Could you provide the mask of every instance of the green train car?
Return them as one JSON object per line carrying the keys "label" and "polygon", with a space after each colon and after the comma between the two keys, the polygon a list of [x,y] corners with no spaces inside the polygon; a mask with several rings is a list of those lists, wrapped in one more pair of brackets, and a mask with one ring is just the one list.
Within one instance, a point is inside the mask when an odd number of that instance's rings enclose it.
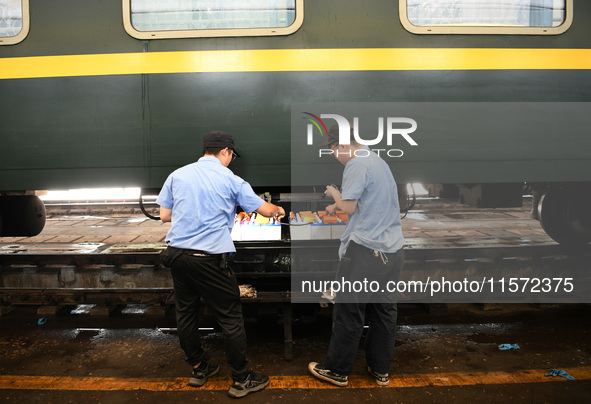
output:
{"label": "green train car", "polygon": [[[293,184],[292,169],[294,105],[388,104],[406,107],[419,127],[412,135],[419,147],[404,144],[403,155],[388,160],[398,183],[455,184],[482,206],[504,206],[519,201],[525,182],[533,189],[542,226],[555,240],[567,244],[587,244],[591,238],[591,215],[588,208],[591,194],[591,142],[589,134],[591,111],[591,2],[582,0],[453,0],[257,0],[3,0],[0,4],[0,236],[31,235],[40,232],[46,219],[42,202],[29,191],[83,187],[131,186],[157,190],[171,171],[200,157],[202,136],[210,130],[226,130],[234,135],[243,157],[232,164],[232,169],[259,190],[285,192],[299,185],[320,186],[340,179],[338,164],[308,165],[309,184]],[[483,126],[479,116],[488,112],[494,117]],[[428,125],[421,123],[437,114],[442,115]],[[497,105],[504,113],[495,116]],[[320,115],[324,111],[301,111]]]}

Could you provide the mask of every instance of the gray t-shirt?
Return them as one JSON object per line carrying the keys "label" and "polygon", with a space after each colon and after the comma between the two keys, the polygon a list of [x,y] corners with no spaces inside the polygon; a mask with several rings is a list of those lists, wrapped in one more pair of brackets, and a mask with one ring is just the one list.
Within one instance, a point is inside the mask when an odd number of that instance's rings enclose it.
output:
{"label": "gray t-shirt", "polygon": [[396,183],[387,163],[365,145],[361,150],[366,150],[366,152],[358,152],[356,157],[346,163],[343,175],[342,191],[341,200],[358,200],[355,212],[349,217],[346,229],[342,237],[339,252],[339,257],[343,257],[351,240],[368,248],[392,254],[402,248],[404,243]]}

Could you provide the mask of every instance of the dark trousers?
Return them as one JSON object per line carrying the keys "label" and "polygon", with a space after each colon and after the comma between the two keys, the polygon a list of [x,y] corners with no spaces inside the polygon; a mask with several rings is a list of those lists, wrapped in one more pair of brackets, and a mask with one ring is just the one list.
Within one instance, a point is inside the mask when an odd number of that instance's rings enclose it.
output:
{"label": "dark trousers", "polygon": [[[397,306],[394,294],[385,295],[351,294],[340,296],[338,292],[333,310],[333,317],[332,334],[329,346],[325,367],[340,375],[348,375],[352,373],[353,366],[367,315],[369,326],[365,341],[366,364],[374,371],[378,373],[389,373],[396,337],[397,313]],[[339,277],[344,276],[346,280],[354,281],[366,278],[377,279],[382,282],[391,281],[398,281],[404,260],[404,253],[402,249],[395,253],[386,254],[388,261],[385,265],[380,256],[376,257],[371,250],[351,242],[345,257],[351,261],[346,263],[346,269],[339,268]],[[381,273],[386,275],[373,278],[367,274]],[[356,302],[355,296],[359,296]]]}
{"label": "dark trousers", "polygon": [[198,328],[199,324],[199,307],[202,298],[211,310],[223,333],[226,358],[234,380],[243,380],[249,370],[248,362],[246,358],[246,337],[238,284],[235,275],[230,269],[220,268],[220,256],[198,257],[182,254],[173,262],[171,269],[174,285],[177,326],[181,346],[187,357],[187,362],[193,366],[205,359]]}

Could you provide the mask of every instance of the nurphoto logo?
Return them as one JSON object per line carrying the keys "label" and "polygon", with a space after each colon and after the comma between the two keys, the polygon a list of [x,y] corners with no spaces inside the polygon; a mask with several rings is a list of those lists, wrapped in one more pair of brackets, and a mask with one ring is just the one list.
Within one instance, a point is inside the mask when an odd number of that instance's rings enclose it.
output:
{"label": "nurphoto logo", "polygon": [[[418,146],[417,142],[409,135],[417,130],[417,123],[414,119],[402,117],[378,117],[378,134],[372,139],[363,139],[360,134],[359,126],[359,117],[353,117],[353,126],[346,117],[336,114],[320,114],[320,117],[308,112],[303,113],[309,116],[303,117],[310,122],[307,126],[307,145],[313,145],[314,128],[317,129],[321,137],[328,136],[328,131],[323,119],[333,119],[338,126],[339,132],[339,144],[343,145],[350,144],[350,131],[353,127],[353,134],[355,141],[359,144],[367,146],[374,146],[380,144],[383,140],[385,135],[387,146],[392,147],[394,136],[401,136],[410,146]],[[400,149],[371,148],[372,151],[379,155],[383,153],[389,157],[402,157],[405,153]],[[332,155],[336,152],[329,148],[327,149],[319,149],[319,157],[326,155]],[[366,150],[356,150],[355,155],[359,157],[365,157],[368,155]]]}

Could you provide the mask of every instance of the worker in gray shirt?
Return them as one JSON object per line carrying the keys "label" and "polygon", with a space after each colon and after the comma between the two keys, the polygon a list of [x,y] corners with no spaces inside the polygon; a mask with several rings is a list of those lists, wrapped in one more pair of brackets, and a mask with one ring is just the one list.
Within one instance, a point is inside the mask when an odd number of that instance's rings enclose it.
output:
{"label": "worker in gray shirt", "polygon": [[360,339],[364,328],[365,316],[369,315],[369,327],[365,342],[366,359],[369,373],[375,378],[378,385],[389,385],[389,370],[396,337],[397,308],[395,294],[387,291],[386,286],[387,282],[397,282],[404,263],[403,237],[396,183],[387,163],[367,147],[356,142],[351,128],[349,144],[339,144],[339,128],[335,125],[329,130],[327,143],[337,160],[345,166],[342,183],[342,193],[334,186],[327,186],[327,195],[334,199],[335,203],[326,207],[327,214],[334,214],[338,208],[349,215],[346,229],[342,237],[339,252],[340,259],[337,278],[352,283],[380,286],[371,290],[350,291],[344,290],[337,293],[333,314],[333,328],[327,358],[323,365],[313,361],[309,365],[309,370],[315,377],[338,386],[346,386],[353,367]]}

